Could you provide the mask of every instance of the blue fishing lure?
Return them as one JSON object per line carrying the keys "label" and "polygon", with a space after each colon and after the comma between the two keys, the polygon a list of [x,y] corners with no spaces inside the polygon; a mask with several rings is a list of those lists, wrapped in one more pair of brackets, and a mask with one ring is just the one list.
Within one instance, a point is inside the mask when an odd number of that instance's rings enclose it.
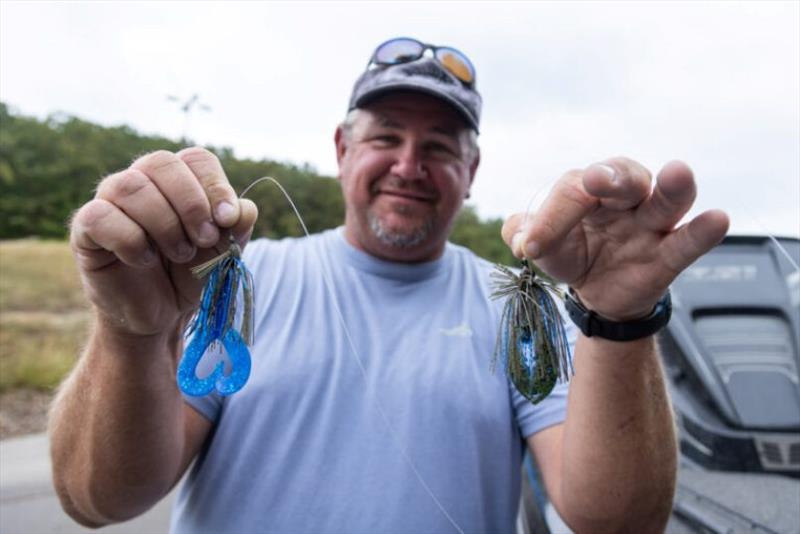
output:
{"label": "blue fishing lure", "polygon": [[[215,390],[221,395],[229,395],[241,389],[250,377],[251,359],[248,347],[253,342],[253,283],[252,276],[241,259],[241,249],[231,236],[228,249],[218,256],[192,269],[192,273],[197,279],[207,278],[203,291],[199,310],[187,328],[187,337],[193,335],[192,340],[186,348],[177,370],[177,383],[181,391],[190,396],[205,396]],[[208,376],[201,378],[197,376],[197,367],[205,354],[214,350],[226,352],[231,365],[230,373],[226,375],[224,362],[220,361]],[[241,310],[241,315],[237,317],[237,310]]]}
{"label": "blue fishing lure", "polygon": [[550,394],[559,379],[567,382],[572,372],[572,360],[562,318],[551,293],[560,296],[557,286],[537,275],[525,259],[518,274],[506,267],[500,265],[492,275],[496,284],[492,298],[506,298],[492,364],[493,370],[500,364],[517,390],[533,404],[540,402]]}

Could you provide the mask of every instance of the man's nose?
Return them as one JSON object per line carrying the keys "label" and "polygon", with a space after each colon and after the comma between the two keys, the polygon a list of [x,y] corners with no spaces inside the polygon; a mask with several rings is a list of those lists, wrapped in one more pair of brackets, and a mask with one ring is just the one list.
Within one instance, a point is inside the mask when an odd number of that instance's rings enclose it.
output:
{"label": "man's nose", "polygon": [[407,143],[400,147],[396,160],[392,168],[392,173],[402,178],[410,180],[417,180],[427,178],[427,169],[424,163],[420,149],[412,143]]}

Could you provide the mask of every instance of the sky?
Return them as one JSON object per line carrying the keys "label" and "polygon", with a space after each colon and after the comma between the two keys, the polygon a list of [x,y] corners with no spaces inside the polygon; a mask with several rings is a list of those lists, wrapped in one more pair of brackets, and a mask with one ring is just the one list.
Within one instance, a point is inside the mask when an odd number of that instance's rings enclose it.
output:
{"label": "sky", "polygon": [[[483,217],[502,217],[537,206],[561,174],[613,156],[630,156],[656,173],[668,160],[681,159],[693,168],[698,184],[698,199],[689,217],[709,208],[723,208],[732,218],[731,232],[800,236],[800,2],[429,2],[16,2],[1,0],[0,5],[0,98],[19,113],[40,117],[62,112],[105,125],[127,124],[142,132],[178,138],[185,132],[198,143],[232,147],[237,156],[308,164],[325,175],[337,175],[332,133],[344,115],[352,86],[376,45],[394,36],[411,36],[430,43],[457,47],[473,60],[484,104],[480,140],[482,158],[470,201]],[[211,110],[194,109],[187,120],[167,94],[187,98],[195,93]]]}

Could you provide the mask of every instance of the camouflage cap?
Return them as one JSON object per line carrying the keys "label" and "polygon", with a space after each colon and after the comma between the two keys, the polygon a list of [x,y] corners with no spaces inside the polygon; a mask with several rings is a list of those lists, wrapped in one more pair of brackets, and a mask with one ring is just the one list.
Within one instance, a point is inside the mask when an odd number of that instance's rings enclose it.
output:
{"label": "camouflage cap", "polygon": [[435,58],[424,57],[414,61],[387,66],[376,65],[366,70],[355,83],[349,104],[348,111],[361,107],[373,100],[390,92],[401,91],[418,92],[436,97],[451,105],[477,133],[480,119],[482,100],[473,84],[467,85],[450,72]]}

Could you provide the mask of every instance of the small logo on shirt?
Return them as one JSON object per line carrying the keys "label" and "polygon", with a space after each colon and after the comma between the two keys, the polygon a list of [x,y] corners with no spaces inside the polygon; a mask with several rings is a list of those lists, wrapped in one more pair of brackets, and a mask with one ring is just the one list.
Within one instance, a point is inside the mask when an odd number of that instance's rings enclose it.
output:
{"label": "small logo on shirt", "polygon": [[461,324],[452,328],[447,329],[443,328],[439,330],[444,336],[458,337],[471,337],[473,332],[466,322],[462,322]]}

